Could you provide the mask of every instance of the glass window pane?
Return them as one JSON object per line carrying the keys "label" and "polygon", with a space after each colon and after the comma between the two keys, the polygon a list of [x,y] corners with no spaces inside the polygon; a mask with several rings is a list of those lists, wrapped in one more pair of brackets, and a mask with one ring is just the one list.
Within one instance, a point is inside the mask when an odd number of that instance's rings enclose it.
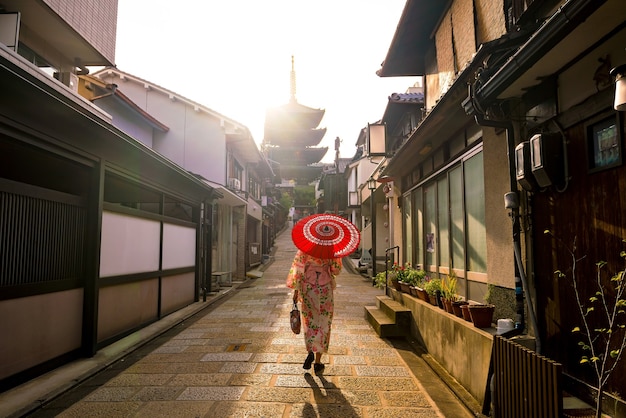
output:
{"label": "glass window pane", "polygon": [[449,267],[449,227],[448,182],[447,178],[443,178],[437,182],[438,218],[438,234],[439,264],[440,266]]}
{"label": "glass window pane", "polygon": [[424,191],[425,207],[424,232],[425,234],[424,238],[425,246],[425,267],[432,266],[437,264],[437,255],[436,250],[437,246],[436,239],[437,239],[436,232],[436,221],[437,217],[436,208],[436,185],[433,184],[426,187]]}
{"label": "glass window pane", "polygon": [[483,156],[482,152],[467,160],[464,165],[465,171],[465,183],[467,223],[468,251],[468,270],[476,272],[486,273],[486,242],[484,194]]}
{"label": "glass window pane", "polygon": [[415,235],[413,241],[414,246],[415,262],[423,267],[424,265],[423,245],[422,245],[424,234],[423,225],[423,202],[422,189],[418,187],[413,193],[414,201],[414,205],[413,209],[415,214],[413,218],[415,223],[415,230],[414,228]]}
{"label": "glass window pane", "polygon": [[465,270],[465,244],[464,221],[463,192],[462,167],[458,166],[449,172],[450,206],[450,232],[452,259],[452,267],[456,269]]}
{"label": "glass window pane", "polygon": [[412,213],[411,202],[411,196],[406,194],[403,198],[403,224],[405,237],[404,238],[405,247],[404,250],[404,261],[413,264],[413,246],[412,242],[413,240],[412,221],[411,217]]}

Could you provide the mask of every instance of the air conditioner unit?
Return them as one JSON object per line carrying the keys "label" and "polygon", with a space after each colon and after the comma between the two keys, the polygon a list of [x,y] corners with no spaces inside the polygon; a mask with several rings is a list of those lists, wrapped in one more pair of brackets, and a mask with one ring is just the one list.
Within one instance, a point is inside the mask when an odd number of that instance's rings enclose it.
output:
{"label": "air conditioner unit", "polygon": [[236,190],[241,190],[241,183],[239,179],[235,178],[229,178],[228,181],[228,188]]}

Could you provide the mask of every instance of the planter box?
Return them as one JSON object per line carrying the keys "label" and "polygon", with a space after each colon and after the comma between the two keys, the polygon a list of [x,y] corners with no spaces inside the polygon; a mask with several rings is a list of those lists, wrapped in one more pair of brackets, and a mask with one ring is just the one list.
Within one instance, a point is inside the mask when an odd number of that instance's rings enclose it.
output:
{"label": "planter box", "polygon": [[404,293],[411,294],[411,289],[410,291],[411,286],[407,283],[403,282],[398,282],[400,283],[401,291]]}
{"label": "planter box", "polygon": [[416,287],[416,293],[418,298],[426,302],[430,303],[430,301],[428,293],[423,289],[419,287]]}
{"label": "planter box", "polygon": [[455,316],[445,314],[436,306],[422,302],[412,297],[408,297],[399,292],[391,291],[392,297],[411,310],[412,316],[410,327],[412,336],[425,347],[428,354],[453,376],[470,394],[481,406],[484,399],[491,355],[495,328],[488,330],[477,328],[473,324]]}

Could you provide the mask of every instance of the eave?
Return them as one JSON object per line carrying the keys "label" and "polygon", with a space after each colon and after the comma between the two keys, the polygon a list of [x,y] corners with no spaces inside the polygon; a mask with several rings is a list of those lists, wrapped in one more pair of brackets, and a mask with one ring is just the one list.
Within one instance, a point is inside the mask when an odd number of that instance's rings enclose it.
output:
{"label": "eave", "polygon": [[425,58],[427,50],[431,47],[432,41],[431,36],[443,13],[449,6],[450,1],[438,0],[407,0],[389,49],[381,67],[376,73],[381,77],[408,76],[420,76],[425,74],[426,62]]}
{"label": "eave", "polygon": [[527,89],[537,85],[547,76],[557,73],[577,59],[578,54],[592,47],[613,31],[624,26],[624,0],[571,0],[566,2],[502,65],[487,79],[483,81],[482,86],[475,92],[475,98],[484,108],[497,100],[522,96]]}

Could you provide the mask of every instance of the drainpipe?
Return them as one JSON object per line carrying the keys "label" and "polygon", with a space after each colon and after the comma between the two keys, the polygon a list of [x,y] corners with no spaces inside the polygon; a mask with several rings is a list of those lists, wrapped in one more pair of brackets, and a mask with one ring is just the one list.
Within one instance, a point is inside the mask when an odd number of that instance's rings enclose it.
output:
{"label": "drainpipe", "polygon": [[[536,350],[539,355],[541,352],[541,346],[535,313],[526,276],[524,270],[521,258],[520,242],[519,205],[511,205],[512,230],[515,260],[516,294],[516,298],[519,302],[521,295],[519,288],[520,281],[527,301],[530,320],[536,340]],[[497,121],[485,119],[483,115],[475,114],[475,120],[478,125],[505,129],[507,138],[507,149],[509,168],[510,190],[517,196],[518,190],[515,172],[515,145],[513,124],[509,121]],[[524,322],[523,304],[517,313],[520,320],[520,326],[523,330]]]}

